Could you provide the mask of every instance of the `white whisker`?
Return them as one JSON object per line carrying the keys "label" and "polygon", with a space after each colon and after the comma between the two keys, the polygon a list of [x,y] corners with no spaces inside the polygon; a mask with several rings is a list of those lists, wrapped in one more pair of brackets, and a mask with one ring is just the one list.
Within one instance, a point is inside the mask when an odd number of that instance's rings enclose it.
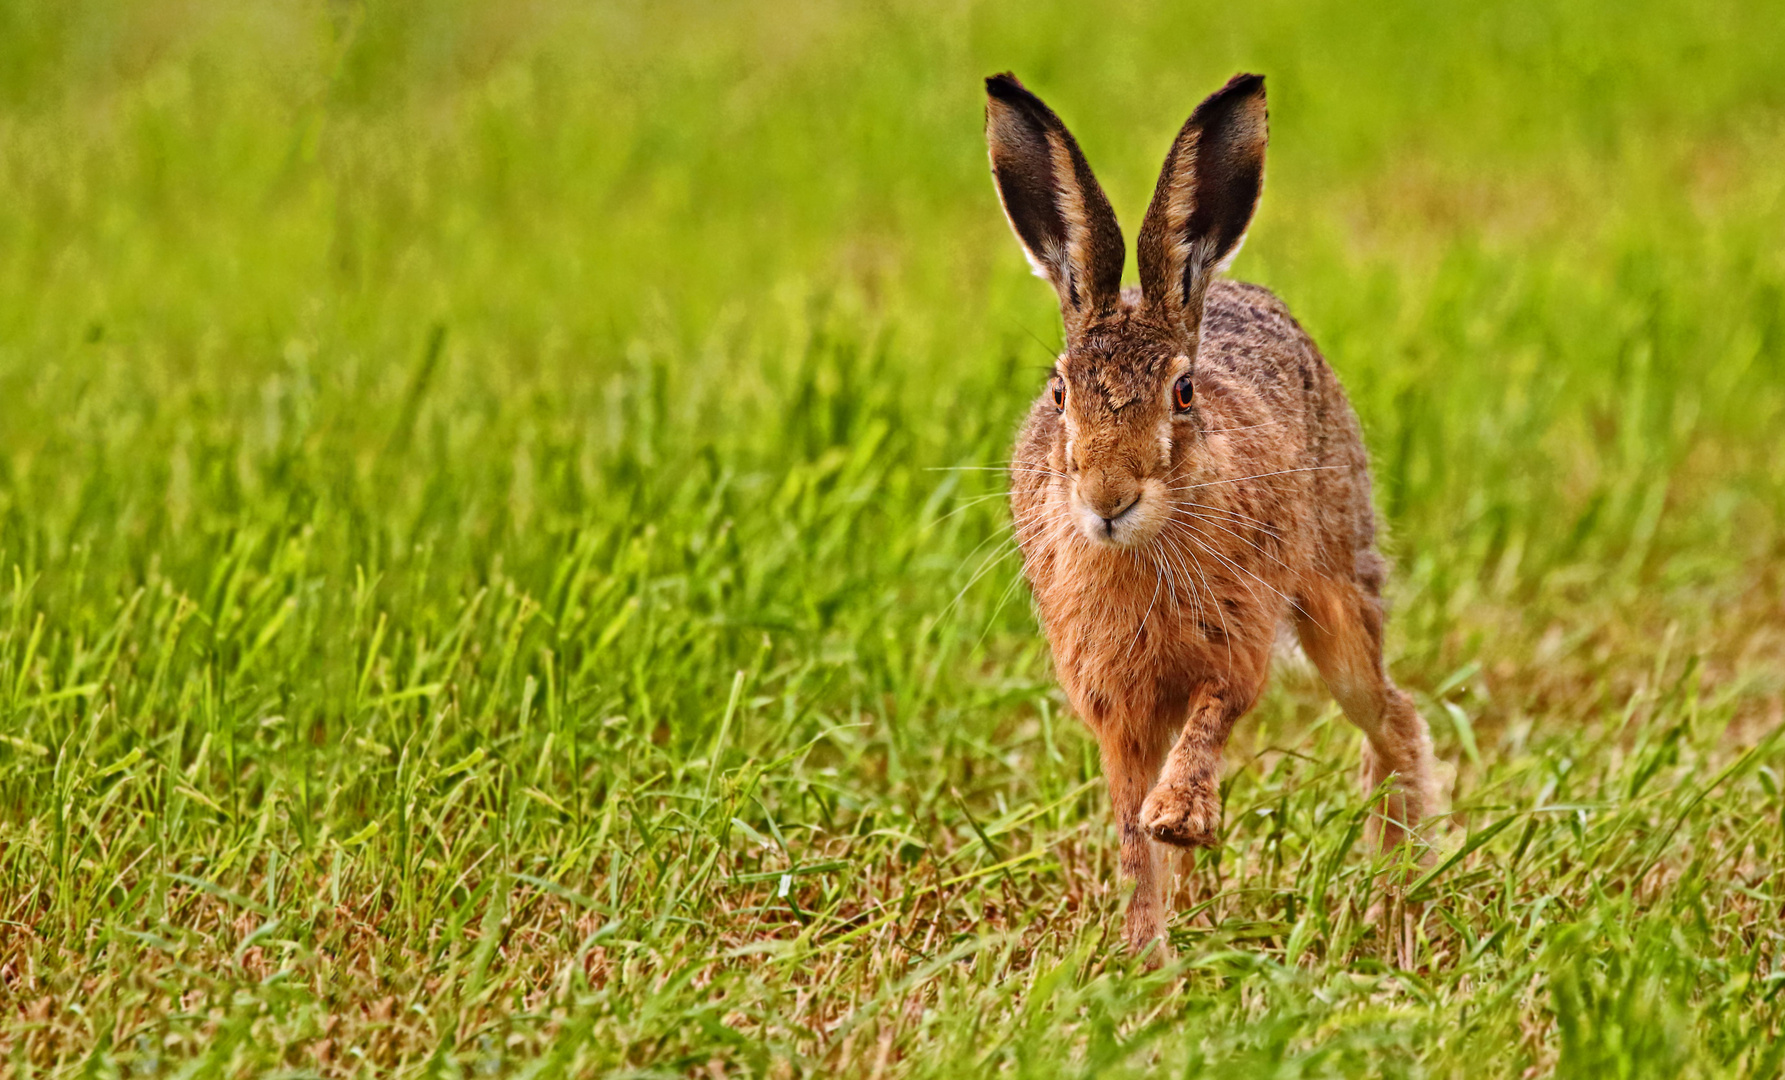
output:
{"label": "white whisker", "polygon": [[1260,554],[1276,563],[1291,574],[1295,571],[1279,558],[1267,551],[1255,541],[1213,519],[1205,518],[1195,515],[1189,515],[1191,519],[1212,526],[1245,543]]}
{"label": "white whisker", "polygon": [[1249,425],[1216,429],[1202,429],[1202,434],[1211,434],[1254,430],[1260,428],[1280,425],[1290,421],[1286,420],[1278,420]]}
{"label": "white whisker", "polygon": [[1350,466],[1332,465],[1330,466],[1316,466],[1281,470],[1238,477],[1227,478],[1190,485],[1178,490],[1187,490],[1192,488],[1214,486],[1264,478],[1298,473],[1344,469]]}
{"label": "white whisker", "polygon": [[[1225,617],[1225,605],[1222,598],[1215,593],[1201,564],[1196,555],[1194,548],[1198,543],[1194,536],[1185,535],[1191,545],[1182,551],[1189,558],[1198,577],[1202,582],[1203,588],[1221,623],[1229,674],[1233,667],[1232,654],[1232,634]],[[1197,624],[1202,625],[1203,619],[1199,607]]]}
{"label": "white whisker", "polygon": [[1256,518],[1225,508],[1187,500],[1182,502],[1173,502],[1173,509],[1177,512],[1184,512],[1184,508],[1188,507],[1220,513],[1232,518],[1255,526],[1276,536],[1277,526],[1273,523]]}
{"label": "white whisker", "polygon": [[[1203,537],[1203,545],[1208,552],[1240,572],[1244,573],[1279,597],[1291,609],[1308,618],[1324,631],[1324,627],[1291,598],[1247,568],[1236,563],[1216,550],[1213,545],[1208,542],[1209,538]],[[1190,527],[1188,522],[1185,522],[1186,527]],[[1255,591],[1253,599],[1257,599]]]}
{"label": "white whisker", "polygon": [[949,512],[938,517],[928,524],[932,526],[938,525],[969,509],[986,501],[996,498],[1008,498],[1008,493],[1001,491],[972,497],[959,505]]}
{"label": "white whisker", "polygon": [[1134,649],[1144,631],[1154,605],[1157,601],[1160,590],[1163,584],[1163,574],[1159,572],[1158,564],[1155,564],[1156,576],[1156,582],[1155,591],[1150,602],[1139,623],[1134,637],[1131,641],[1127,654],[1131,657]]}

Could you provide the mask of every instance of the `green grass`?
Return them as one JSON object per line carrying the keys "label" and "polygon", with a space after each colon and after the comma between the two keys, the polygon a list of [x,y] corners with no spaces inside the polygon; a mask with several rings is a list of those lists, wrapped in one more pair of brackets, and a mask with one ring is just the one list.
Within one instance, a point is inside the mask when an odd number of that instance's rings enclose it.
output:
{"label": "green grass", "polygon": [[[1011,5],[83,4],[0,3],[0,1058],[11,1075],[622,1073],[671,1076],[1778,1077],[1785,990],[1785,467],[1785,10],[1768,3],[1483,4]],[[1234,273],[1283,294],[1339,370],[1367,427],[1397,570],[1389,649],[1455,773],[1439,861],[1404,917],[1367,921],[1383,881],[1359,843],[1358,739],[1305,670],[1288,663],[1229,751],[1226,844],[1186,875],[1176,965],[1148,974],[1115,945],[1122,896],[1096,753],[1054,688],[1007,538],[999,465],[1058,339],[1057,313],[1005,230],[984,165],[979,77],[1012,67],[1072,124],[1131,231],[1173,131],[1200,97],[1240,68],[1269,75],[1274,139],[1262,213]]]}

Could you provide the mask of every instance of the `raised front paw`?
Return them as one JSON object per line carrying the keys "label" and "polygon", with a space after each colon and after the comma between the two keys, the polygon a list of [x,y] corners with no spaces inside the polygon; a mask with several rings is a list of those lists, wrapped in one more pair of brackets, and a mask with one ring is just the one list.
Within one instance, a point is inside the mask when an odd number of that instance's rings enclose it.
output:
{"label": "raised front paw", "polygon": [[1155,840],[1180,847],[1214,847],[1220,840],[1221,809],[1218,791],[1212,782],[1170,784],[1162,782],[1151,791],[1141,807],[1140,824]]}

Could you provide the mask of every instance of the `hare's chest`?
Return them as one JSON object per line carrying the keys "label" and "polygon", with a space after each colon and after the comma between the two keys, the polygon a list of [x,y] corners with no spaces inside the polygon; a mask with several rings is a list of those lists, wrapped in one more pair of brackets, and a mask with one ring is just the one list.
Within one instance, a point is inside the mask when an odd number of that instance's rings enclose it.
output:
{"label": "hare's chest", "polygon": [[1104,714],[1148,714],[1177,707],[1206,665],[1207,644],[1197,633],[1196,613],[1163,575],[1088,576],[1071,568],[1055,566],[1053,579],[1036,587],[1037,604],[1062,685],[1086,719],[1097,725]]}

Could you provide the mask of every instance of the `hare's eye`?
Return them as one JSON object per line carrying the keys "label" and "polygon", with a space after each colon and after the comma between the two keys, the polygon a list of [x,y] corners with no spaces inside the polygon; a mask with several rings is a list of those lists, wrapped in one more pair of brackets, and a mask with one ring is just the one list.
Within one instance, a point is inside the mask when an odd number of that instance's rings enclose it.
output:
{"label": "hare's eye", "polygon": [[1189,375],[1183,375],[1175,382],[1173,393],[1173,403],[1178,412],[1187,411],[1191,406],[1193,395],[1193,381]]}
{"label": "hare's eye", "polygon": [[1063,410],[1066,390],[1063,379],[1056,377],[1050,381],[1050,393],[1056,410]]}

